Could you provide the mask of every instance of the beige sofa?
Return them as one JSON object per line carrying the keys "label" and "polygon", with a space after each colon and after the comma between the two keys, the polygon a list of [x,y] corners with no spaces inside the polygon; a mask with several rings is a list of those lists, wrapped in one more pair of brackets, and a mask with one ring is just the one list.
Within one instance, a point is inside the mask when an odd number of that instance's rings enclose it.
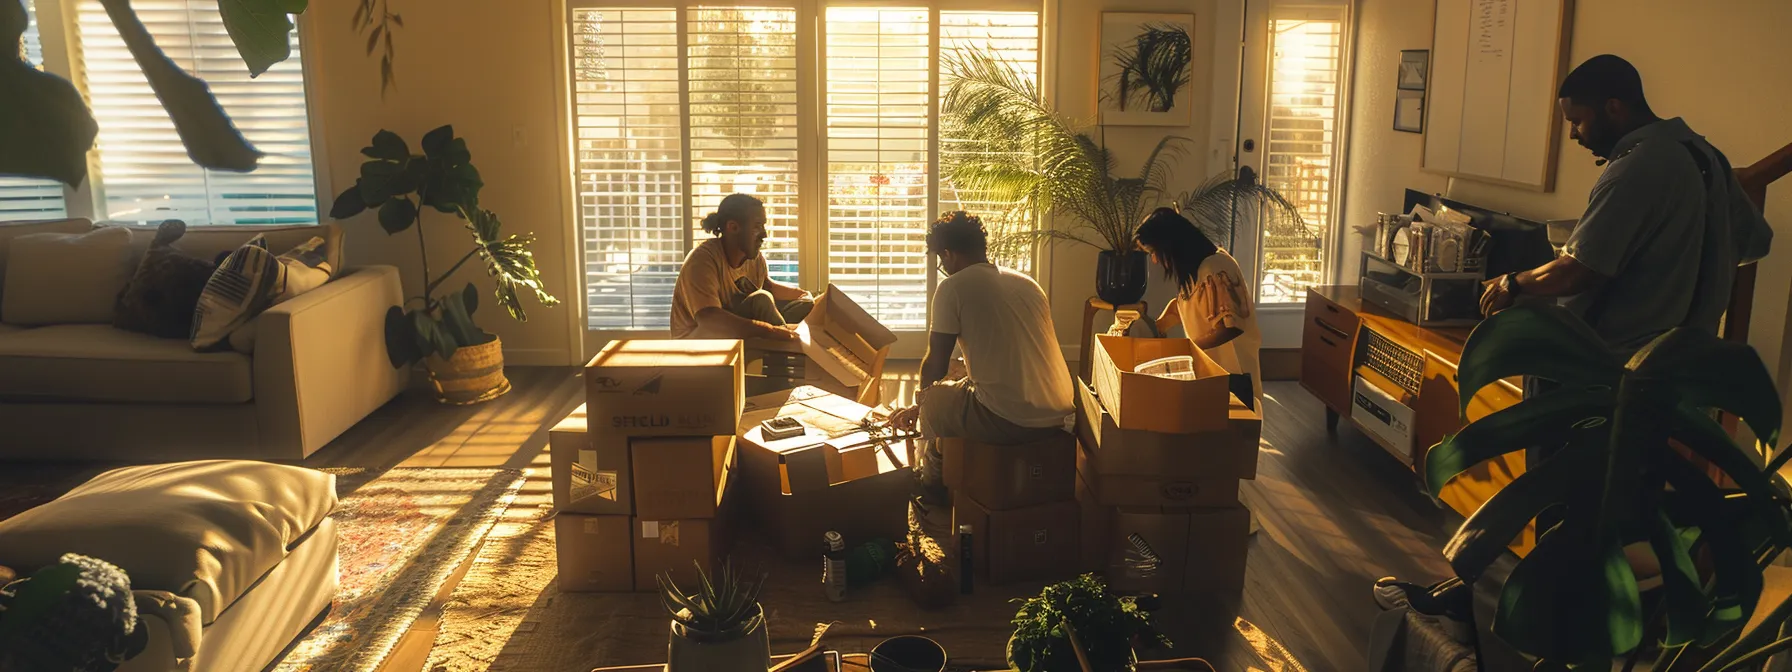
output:
{"label": "beige sofa", "polygon": [[[403,390],[409,376],[389,363],[384,343],[384,317],[388,308],[403,303],[397,269],[386,265],[342,270],[326,285],[269,308],[256,322],[253,352],[194,352],[186,340],[159,338],[112,328],[109,324],[55,324],[25,327],[0,323],[0,460],[78,460],[161,461],[213,457],[296,460],[307,457]],[[271,250],[282,251],[318,235],[330,240],[332,265],[341,270],[341,230],[334,225],[277,227],[193,227],[175,246],[205,260],[238,246],[257,233],[266,234]],[[34,233],[82,233],[95,228],[89,221],[79,219],[0,224],[0,282],[4,282],[9,241]],[[154,235],[154,229],[132,227],[133,268]],[[8,291],[56,291],[51,287],[14,287],[0,284],[0,302]]]}

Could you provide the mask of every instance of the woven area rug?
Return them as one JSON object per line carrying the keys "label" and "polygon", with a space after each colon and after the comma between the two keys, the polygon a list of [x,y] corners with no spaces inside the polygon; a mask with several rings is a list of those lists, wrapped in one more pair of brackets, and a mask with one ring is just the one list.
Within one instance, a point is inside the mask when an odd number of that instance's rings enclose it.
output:
{"label": "woven area rug", "polygon": [[521,470],[479,469],[404,469],[377,474],[357,469],[323,469],[338,474],[338,490],[345,493],[334,515],[338,523],[340,588],[331,613],[275,667],[281,672],[338,671],[372,671],[379,666],[447,579],[509,505],[523,481]]}
{"label": "woven area rug", "polygon": [[[537,671],[582,672],[600,666],[659,663],[666,659],[668,617],[655,593],[562,593],[557,589],[554,533],[547,490],[545,469],[538,470],[488,537],[471,567],[446,604],[425,672]],[[1000,669],[1015,607],[1009,600],[1037,593],[1042,584],[1034,583],[984,588],[943,610],[928,612],[917,609],[892,577],[852,591],[844,603],[828,603],[821,588],[819,551],[815,562],[787,562],[749,535],[736,546],[732,557],[751,573],[768,572],[768,583],[761,600],[767,611],[773,653],[791,653],[806,647],[818,623],[836,622],[827,638],[831,648],[862,652],[886,638],[902,634],[924,634],[942,643],[950,653],[954,669]]]}

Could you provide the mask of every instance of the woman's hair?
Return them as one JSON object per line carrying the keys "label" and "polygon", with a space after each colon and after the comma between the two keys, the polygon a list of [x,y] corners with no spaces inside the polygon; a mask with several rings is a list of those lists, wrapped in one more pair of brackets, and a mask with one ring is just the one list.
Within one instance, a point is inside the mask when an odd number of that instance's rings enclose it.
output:
{"label": "woman's hair", "polygon": [[1176,282],[1181,296],[1191,295],[1196,279],[1196,273],[1202,262],[1220,249],[1196,226],[1171,208],[1161,207],[1153,211],[1137,228],[1134,236],[1140,245],[1150,247],[1163,265],[1165,277]]}
{"label": "woman's hair", "polygon": [[716,211],[705,217],[701,224],[704,230],[714,235],[720,235],[724,232],[727,222],[734,221],[745,224],[752,215],[763,211],[764,206],[761,200],[748,194],[734,193],[722,199]]}

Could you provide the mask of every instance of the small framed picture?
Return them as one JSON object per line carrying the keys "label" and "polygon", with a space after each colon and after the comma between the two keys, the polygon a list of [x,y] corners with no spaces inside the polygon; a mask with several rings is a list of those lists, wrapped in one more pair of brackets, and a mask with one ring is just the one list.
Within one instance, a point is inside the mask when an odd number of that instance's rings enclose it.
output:
{"label": "small framed picture", "polygon": [[1423,91],[1427,88],[1429,59],[1429,50],[1403,50],[1399,67],[1397,89],[1405,91]]}
{"label": "small framed picture", "polygon": [[1424,107],[1425,95],[1424,91],[1402,90],[1396,92],[1395,114],[1393,128],[1397,131],[1416,133],[1422,133],[1424,125]]}

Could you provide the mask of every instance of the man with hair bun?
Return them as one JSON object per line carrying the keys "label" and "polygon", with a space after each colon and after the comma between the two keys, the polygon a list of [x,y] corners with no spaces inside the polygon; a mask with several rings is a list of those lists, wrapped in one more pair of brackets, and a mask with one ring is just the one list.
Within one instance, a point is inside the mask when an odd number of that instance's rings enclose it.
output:
{"label": "man with hair bun", "polygon": [[[914,406],[894,413],[892,423],[905,430],[919,429],[923,442],[917,453],[923,502],[944,503],[937,438],[965,438],[989,444],[1029,443],[1064,431],[1073,412],[1073,391],[1069,369],[1057,339],[1046,295],[1030,276],[991,264],[987,255],[987,233],[980,219],[959,210],[943,215],[930,226],[925,243],[946,277],[939,282],[931,305],[930,338]],[[945,381],[955,347],[962,350],[967,374],[960,380]]]}
{"label": "man with hair bun", "polygon": [[670,325],[673,338],[692,338],[796,340],[796,335],[788,326],[802,321],[813,308],[813,299],[807,291],[771,279],[761,249],[767,234],[767,217],[763,203],[751,195],[736,193],[723,198],[716,211],[703,219],[703,228],[714,236],[693,248],[682,265],[674,290]]}

